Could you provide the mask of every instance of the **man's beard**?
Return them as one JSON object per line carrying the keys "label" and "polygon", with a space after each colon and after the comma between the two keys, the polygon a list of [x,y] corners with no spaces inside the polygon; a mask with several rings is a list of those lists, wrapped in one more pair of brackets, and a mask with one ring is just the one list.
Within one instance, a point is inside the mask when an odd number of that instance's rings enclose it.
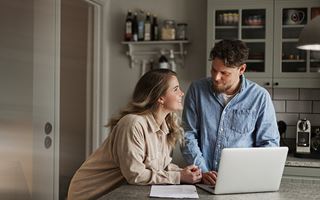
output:
{"label": "man's beard", "polygon": [[218,85],[214,83],[213,84],[213,88],[214,92],[219,93],[224,93],[231,88],[231,86],[225,85],[220,85],[222,84]]}

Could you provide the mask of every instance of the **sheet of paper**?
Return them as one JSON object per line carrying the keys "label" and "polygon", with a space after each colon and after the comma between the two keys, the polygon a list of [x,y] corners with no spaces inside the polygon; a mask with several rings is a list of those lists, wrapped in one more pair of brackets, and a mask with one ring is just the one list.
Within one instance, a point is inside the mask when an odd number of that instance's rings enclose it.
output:
{"label": "sheet of paper", "polygon": [[150,197],[154,197],[171,198],[199,198],[196,188],[194,185],[152,185],[150,193]]}

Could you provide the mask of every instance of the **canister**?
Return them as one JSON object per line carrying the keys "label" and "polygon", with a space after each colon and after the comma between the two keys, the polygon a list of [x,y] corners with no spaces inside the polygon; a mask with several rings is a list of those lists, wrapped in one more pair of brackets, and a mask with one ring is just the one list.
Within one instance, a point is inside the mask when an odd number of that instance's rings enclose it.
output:
{"label": "canister", "polygon": [[165,20],[163,23],[161,30],[161,39],[164,40],[175,40],[176,32],[175,25],[175,21],[173,20]]}
{"label": "canister", "polygon": [[187,35],[187,24],[185,23],[179,23],[177,24],[176,39],[179,40],[186,40],[187,38],[186,33]]}

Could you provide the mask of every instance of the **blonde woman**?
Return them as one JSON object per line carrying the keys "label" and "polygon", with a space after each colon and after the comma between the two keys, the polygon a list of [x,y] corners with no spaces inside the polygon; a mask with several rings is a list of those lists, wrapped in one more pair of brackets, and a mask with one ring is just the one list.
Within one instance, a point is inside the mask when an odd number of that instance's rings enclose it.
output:
{"label": "blonde woman", "polygon": [[170,153],[175,145],[182,137],[181,128],[177,122],[177,118],[174,112],[182,109],[182,97],[184,94],[180,88],[176,73],[168,69],[156,69],[148,72],[140,78],[136,86],[131,100],[126,108],[120,113],[119,117],[110,120],[108,124],[111,128],[111,133],[101,146],[87,159],[75,174],[70,185],[68,195],[69,200],[78,199],[95,199],[100,197],[124,183],[141,185],[160,184],[165,184],[196,183],[201,181],[202,175],[201,171],[194,165],[190,165],[183,169],[172,163]]}

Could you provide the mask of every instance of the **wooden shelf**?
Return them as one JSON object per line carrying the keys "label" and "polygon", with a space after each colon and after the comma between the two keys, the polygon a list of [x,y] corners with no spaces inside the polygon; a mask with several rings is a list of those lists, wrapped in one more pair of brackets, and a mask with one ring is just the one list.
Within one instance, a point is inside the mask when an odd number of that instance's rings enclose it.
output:
{"label": "wooden shelf", "polygon": [[184,57],[187,53],[188,52],[184,49],[184,45],[191,43],[187,40],[171,40],[165,41],[162,40],[158,41],[135,41],[137,42],[131,41],[122,41],[121,43],[125,45],[128,45],[128,51],[125,53],[129,56],[130,60],[130,67],[133,68],[135,64],[140,64],[142,63],[141,59],[138,59],[137,56],[151,56],[158,55],[162,52],[165,54],[169,54],[169,50],[167,50],[163,47],[162,47],[158,50],[135,50],[134,47],[136,45],[143,46],[151,46],[172,45],[177,45],[179,46],[178,51],[174,51],[173,53],[180,56],[182,61],[182,65],[184,64],[183,59],[184,61]]}

